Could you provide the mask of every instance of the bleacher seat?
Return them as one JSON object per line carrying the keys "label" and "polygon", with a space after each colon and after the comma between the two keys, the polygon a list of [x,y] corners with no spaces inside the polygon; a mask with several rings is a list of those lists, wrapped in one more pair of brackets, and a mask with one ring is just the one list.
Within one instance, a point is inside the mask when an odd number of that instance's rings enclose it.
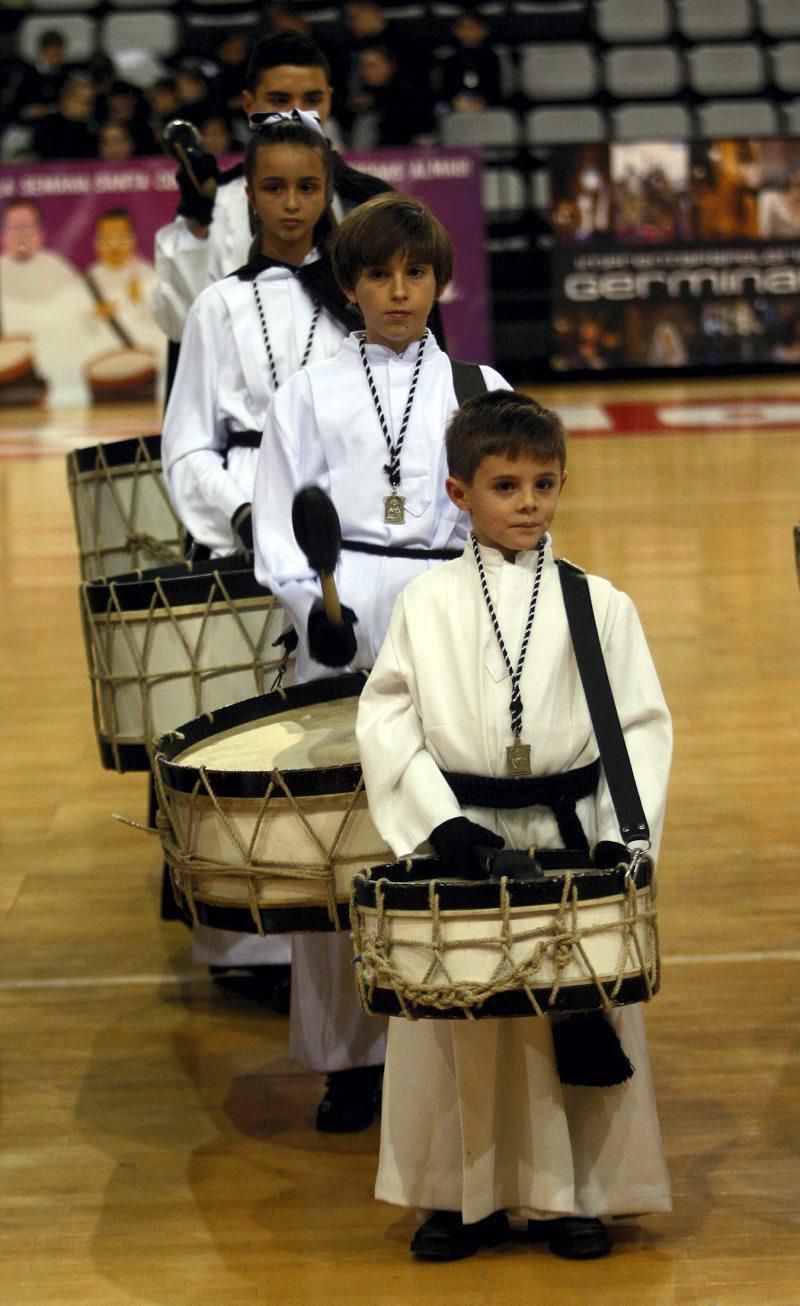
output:
{"label": "bleacher seat", "polygon": [[679,101],[671,102],[662,101],[657,103],[640,102],[620,105],[611,111],[611,138],[618,141],[655,140],[683,141],[691,139],[693,132],[692,116],[686,105]]}
{"label": "bleacher seat", "polygon": [[530,100],[544,102],[557,100],[578,101],[592,98],[599,88],[599,68],[595,52],[589,44],[581,42],[555,43],[527,43],[520,46],[520,76],[521,90]]}
{"label": "bleacher seat", "polygon": [[773,80],[778,89],[785,93],[795,94],[800,92],[800,42],[783,42],[772,47],[770,52]]}
{"label": "bleacher seat", "polygon": [[769,38],[779,39],[794,36],[800,36],[800,3],[796,0],[757,0],[759,26],[763,34]]}
{"label": "bleacher seat", "polygon": [[23,19],[17,32],[17,49],[20,57],[30,62],[35,61],[38,41],[43,31],[50,29],[57,28],[63,36],[66,44],[66,63],[78,63],[88,60],[96,50],[97,28],[95,19],[88,14],[59,14],[55,17],[51,14],[30,16]]}
{"label": "bleacher seat", "polygon": [[46,11],[55,15],[54,22],[50,25],[57,27],[61,20],[60,11],[67,11],[73,14],[92,10],[98,7],[102,0],[27,0],[27,6],[33,10]]}
{"label": "bleacher seat", "polygon": [[782,120],[775,105],[766,99],[730,99],[709,101],[697,107],[696,116],[699,136],[705,139],[751,137],[778,137],[782,131]]}
{"label": "bleacher seat", "polygon": [[679,32],[690,41],[722,40],[748,37],[753,33],[754,15],[751,0],[725,0],[721,3],[713,0],[677,0],[677,27]]}
{"label": "bleacher seat", "polygon": [[680,93],[683,83],[683,66],[678,52],[670,46],[638,45],[634,46],[617,46],[606,53],[603,60],[605,88],[616,98],[631,99],[674,97]]}
{"label": "bleacher seat", "polygon": [[800,97],[793,100],[785,102],[781,107],[784,123],[784,133],[793,136],[800,136]]}
{"label": "bleacher seat", "polygon": [[596,30],[602,39],[610,43],[625,42],[648,42],[668,39],[672,30],[672,15],[667,0],[597,0],[594,9]]}
{"label": "bleacher seat", "polygon": [[471,113],[451,113],[441,120],[439,128],[440,143],[445,146],[471,147],[491,150],[506,150],[515,148],[519,145],[520,131],[517,116],[510,110],[499,106]]}
{"label": "bleacher seat", "polygon": [[112,13],[105,16],[100,27],[101,46],[107,51],[140,50],[157,58],[168,59],[179,52],[182,41],[180,25],[173,14],[150,10],[145,13]]}
{"label": "bleacher seat", "polygon": [[764,54],[760,46],[750,42],[736,43],[721,43],[697,45],[689,50],[687,56],[690,84],[693,90],[702,96],[715,97],[733,95],[753,95],[765,89],[766,75]]}
{"label": "bleacher seat", "polygon": [[525,140],[533,148],[564,144],[596,143],[606,139],[607,131],[605,117],[600,109],[593,105],[559,105],[555,107],[536,107],[528,111],[525,117]]}

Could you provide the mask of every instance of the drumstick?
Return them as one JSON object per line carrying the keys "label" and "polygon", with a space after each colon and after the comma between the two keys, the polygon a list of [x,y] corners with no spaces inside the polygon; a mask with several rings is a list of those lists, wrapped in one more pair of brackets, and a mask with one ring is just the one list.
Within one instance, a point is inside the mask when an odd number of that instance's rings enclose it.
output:
{"label": "drumstick", "polygon": [[191,162],[191,156],[200,157],[205,153],[200,135],[196,127],[186,120],[175,119],[167,123],[162,134],[162,145],[168,156],[183,166],[198,193],[209,199],[216,197],[217,183],[213,176],[200,183]]}
{"label": "drumstick", "polygon": [[326,615],[333,625],[339,626],[343,624],[341,607],[333,573],[341,550],[341,527],[336,508],[327,494],[318,486],[306,486],[296,493],[292,507],[292,524],[296,541],[304,553],[311,567],[319,576]]}

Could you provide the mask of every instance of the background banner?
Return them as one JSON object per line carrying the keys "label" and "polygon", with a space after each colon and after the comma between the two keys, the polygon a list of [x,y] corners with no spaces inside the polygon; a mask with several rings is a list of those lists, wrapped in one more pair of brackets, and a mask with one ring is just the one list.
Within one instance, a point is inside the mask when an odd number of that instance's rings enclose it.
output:
{"label": "background banner", "polygon": [[552,298],[552,366],[561,371],[630,367],[662,368],[800,362],[800,141],[741,139],[691,143],[645,142],[558,148],[550,157],[551,217],[554,234]]}
{"label": "background banner", "polygon": [[[154,280],[153,256],[155,232],[174,217],[177,193],[174,163],[155,157],[114,164],[99,162],[8,166],[0,179],[0,403],[81,404],[119,399],[152,398],[162,392],[166,340],[149,312],[148,299]],[[389,150],[368,154],[346,153],[347,162],[425,200],[452,234],[456,250],[456,273],[441,302],[449,351],[465,361],[490,362],[490,311],[481,193],[481,154],[470,150]]]}

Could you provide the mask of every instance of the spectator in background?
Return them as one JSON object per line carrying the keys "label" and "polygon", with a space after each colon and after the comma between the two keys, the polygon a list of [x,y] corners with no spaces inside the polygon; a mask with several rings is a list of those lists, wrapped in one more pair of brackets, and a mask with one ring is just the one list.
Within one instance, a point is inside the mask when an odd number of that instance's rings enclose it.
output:
{"label": "spectator in background", "polygon": [[475,111],[499,103],[501,96],[501,74],[499,58],[490,43],[489,26],[478,12],[464,12],[454,22],[451,29],[457,44],[456,52],[443,60],[440,66],[440,93],[438,98],[445,109],[457,112]]}
{"label": "spectator in background", "polygon": [[146,96],[149,106],[148,124],[158,151],[162,148],[163,129],[168,122],[179,116],[179,101],[174,80],[169,77],[159,78],[147,91]]}
{"label": "spectator in background", "polygon": [[434,128],[432,102],[430,98],[421,95],[418,88],[401,72],[395,57],[389,47],[378,45],[364,48],[359,55],[359,69],[363,90],[360,100],[362,107],[353,120],[351,132],[351,142],[356,148],[393,147],[428,143]]}
{"label": "spectator in background", "polygon": [[385,18],[380,5],[367,0],[349,0],[343,7],[343,15],[348,35],[347,46],[349,61],[346,94],[340,110],[337,106],[337,114],[346,125],[350,125],[355,115],[373,108],[371,86],[366,85],[363,78],[361,56],[365,51],[379,48],[387,53],[394,63],[403,82],[411,84],[415,93],[427,102],[432,100],[431,75],[431,59],[425,42],[415,43],[407,39]]}
{"label": "spectator in background", "polygon": [[218,159],[237,152],[238,146],[234,139],[231,121],[223,112],[212,112],[198,125],[204,149]]}
{"label": "spectator in background", "polygon": [[33,123],[59,110],[59,100],[69,73],[64,66],[66,43],[61,33],[54,29],[47,29],[40,35],[34,64],[20,62],[18,72],[12,73],[5,97],[7,107],[6,114],[7,120],[24,124]]}
{"label": "spectator in background", "polygon": [[124,124],[107,121],[99,128],[98,153],[99,158],[108,161],[119,161],[130,159],[136,153],[134,140],[130,131]]}
{"label": "spectator in background", "polygon": [[226,32],[215,48],[214,57],[219,69],[210,82],[210,95],[227,114],[232,114],[242,109],[242,88],[245,82],[248,58],[248,39],[244,32],[239,30]]}
{"label": "spectator in background", "polygon": [[69,75],[61,91],[58,110],[39,120],[34,131],[32,149],[37,159],[44,161],[68,159],[98,158],[98,131],[94,116],[95,94],[94,87],[88,75],[76,72]]}
{"label": "spectator in background", "polygon": [[149,121],[149,110],[147,100],[143,92],[137,87],[123,81],[117,80],[109,88],[105,97],[104,113],[98,113],[98,117],[101,122],[112,123],[125,127],[133,138],[136,155],[153,155],[159,151]]}
{"label": "spectator in background", "polygon": [[190,57],[181,60],[175,75],[175,84],[178,101],[178,109],[177,116],[191,122],[199,128],[200,122],[215,108],[211,96],[209,81],[204,72],[201,61],[196,58]]}
{"label": "spectator in background", "polygon": [[277,34],[286,32],[301,35],[307,38],[312,38],[311,25],[298,6],[287,0],[282,3],[267,4],[265,8],[265,17],[272,33]]}

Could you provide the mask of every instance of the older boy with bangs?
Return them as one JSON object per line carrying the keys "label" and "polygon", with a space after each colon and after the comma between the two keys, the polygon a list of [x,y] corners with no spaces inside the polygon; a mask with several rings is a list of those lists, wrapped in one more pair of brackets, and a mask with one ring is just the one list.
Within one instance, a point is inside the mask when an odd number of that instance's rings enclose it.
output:
{"label": "older boy with bangs", "polygon": [[[295,676],[301,683],[372,665],[385,635],[394,598],[413,577],[462,552],[466,533],[465,519],[445,493],[444,429],[458,405],[452,364],[427,327],[429,314],[452,274],[453,249],[447,232],[421,200],[390,191],[353,210],[337,228],[331,251],[334,272],[350,303],[362,312],[366,329],[349,334],[335,356],[295,374],[279,387],[269,408],[260,449],[252,504],[256,577],[270,588],[291,617],[299,638]],[[317,1126],[328,1129],[347,1117],[370,1123],[370,1099],[384,1055],[385,1022],[361,1012],[354,984],[348,937],[340,935],[298,936],[294,936],[290,1052],[300,1064],[328,1074],[328,1088]],[[339,628],[330,624],[322,606],[319,582],[293,538],[291,515],[295,492],[311,483],[326,490],[338,510],[344,540],[336,580],[346,620]],[[481,366],[480,388],[509,388],[499,373]]]}
{"label": "older boy with bangs", "polygon": [[[397,599],[386,639],[359,702],[357,736],[373,823],[399,858],[435,850],[446,876],[481,878],[477,845],[563,848],[569,823],[589,846],[622,840],[579,678],[549,533],[565,479],[565,437],[559,417],[523,395],[498,392],[469,399],[447,429],[448,496],[471,520],[471,538],[462,556],[411,582]],[[381,1200],[434,1212],[413,1237],[412,1250],[423,1259],[451,1261],[510,1239],[509,1213],[528,1219],[527,1237],[570,1259],[590,1259],[609,1252],[612,1240],[599,1217],[670,1210],[669,1182],[662,1151],[640,1007],[625,1007],[609,1017],[636,1073],[610,1088],[560,1083],[550,1018],[390,1021],[376,1196]],[[587,580],[611,685],[656,854],[661,834],[671,753],[671,721],[632,601],[598,576]],[[536,790],[539,777],[560,777],[572,810],[554,812]],[[462,806],[445,775],[468,774],[474,806]],[[529,786],[528,807],[516,803],[522,783]]]}

